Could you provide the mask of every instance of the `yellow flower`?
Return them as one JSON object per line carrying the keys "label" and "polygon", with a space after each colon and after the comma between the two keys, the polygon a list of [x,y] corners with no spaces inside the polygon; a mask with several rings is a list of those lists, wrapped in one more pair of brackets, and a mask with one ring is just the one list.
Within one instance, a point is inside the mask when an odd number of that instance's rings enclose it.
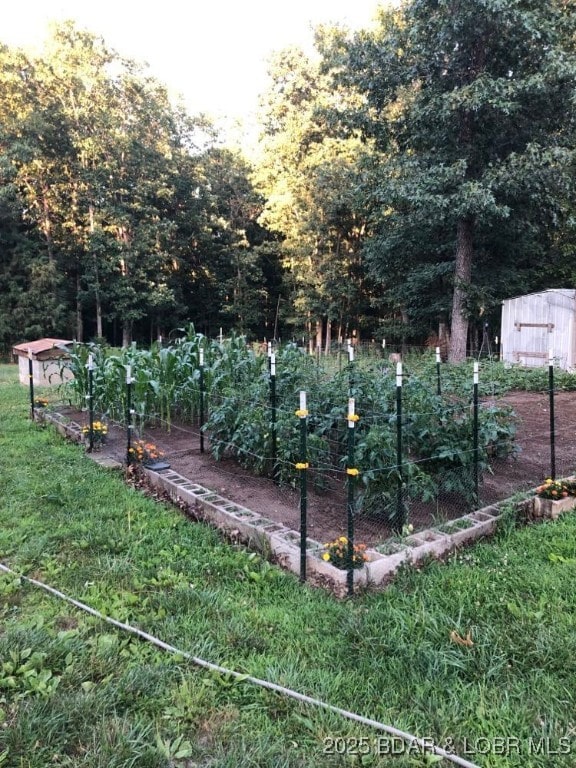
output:
{"label": "yellow flower", "polygon": [[361,567],[369,558],[365,551],[367,547],[364,543],[355,544],[351,553],[350,550],[350,543],[346,536],[342,536],[324,545],[326,550],[321,556],[324,561],[329,562],[338,568],[347,568],[350,564],[354,568]]}

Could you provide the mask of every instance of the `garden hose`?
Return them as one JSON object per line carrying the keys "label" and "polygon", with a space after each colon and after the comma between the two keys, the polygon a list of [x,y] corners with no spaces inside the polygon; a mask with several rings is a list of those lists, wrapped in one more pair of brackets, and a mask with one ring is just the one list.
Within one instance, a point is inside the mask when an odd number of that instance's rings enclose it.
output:
{"label": "garden hose", "polygon": [[202,668],[262,687],[305,704],[321,708],[339,715],[345,718],[384,732],[407,743],[412,748],[420,750],[422,754],[427,753],[437,755],[463,768],[481,768],[478,765],[449,752],[434,744],[428,739],[424,740],[388,725],[343,709],[277,684],[232,670],[202,659],[179,649],[140,629],[105,615],[90,606],[75,599],[38,580],[19,574],[0,562],[0,570],[48,592],[56,597],[97,618],[126,632],[133,634],[163,650],[183,657]]}

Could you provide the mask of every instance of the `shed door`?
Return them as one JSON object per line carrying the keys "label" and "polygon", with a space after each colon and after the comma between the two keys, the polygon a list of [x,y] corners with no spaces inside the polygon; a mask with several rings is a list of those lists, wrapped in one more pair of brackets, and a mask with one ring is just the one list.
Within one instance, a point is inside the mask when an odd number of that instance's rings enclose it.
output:
{"label": "shed door", "polygon": [[554,323],[550,322],[523,322],[518,319],[515,323],[515,328],[518,335],[518,339],[515,345],[515,361],[528,366],[537,366],[546,364],[548,360],[549,350],[552,346]]}

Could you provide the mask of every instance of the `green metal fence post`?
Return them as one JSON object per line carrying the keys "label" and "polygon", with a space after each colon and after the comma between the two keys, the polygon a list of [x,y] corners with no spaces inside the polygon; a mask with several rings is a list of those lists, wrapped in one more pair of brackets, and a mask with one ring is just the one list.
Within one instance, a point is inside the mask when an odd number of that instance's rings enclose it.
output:
{"label": "green metal fence post", "polygon": [[133,382],[131,365],[126,365],[126,413],[127,435],[126,465],[130,467],[132,460],[132,432],[133,428],[132,389],[132,384]]}
{"label": "green metal fence post", "polygon": [[204,394],[205,396],[204,387],[204,350],[201,346],[199,349],[199,378],[200,398],[199,431],[200,453],[204,453],[204,420],[205,416],[204,411]]}
{"label": "green metal fence post", "polygon": [[479,376],[479,363],[474,361],[473,376],[473,450],[474,472],[474,497],[476,508],[479,506],[479,436],[478,419],[479,407],[478,398]]}
{"label": "green metal fence post", "polygon": [[554,480],[556,476],[555,440],[555,423],[554,400],[554,361],[553,350],[549,350],[549,402],[550,424],[550,442],[551,464],[551,472],[550,477]]}
{"label": "green metal fence post", "polygon": [[28,350],[28,370],[29,386],[30,408],[30,417],[33,421],[35,417],[34,398],[34,392],[33,369],[33,361],[32,352],[30,348]]}
{"label": "green metal fence post", "polygon": [[354,348],[352,345],[351,340],[349,340],[348,347],[348,365],[349,387],[349,397],[352,397],[354,393]]}
{"label": "green metal fence post", "polygon": [[300,474],[300,581],[305,583],[306,579],[307,511],[307,471],[309,465],[307,459],[307,421],[308,411],[306,405],[306,392],[301,390],[300,395],[299,409],[295,412],[300,421],[300,461],[295,465]]}
{"label": "green metal fence post", "polygon": [[93,452],[94,442],[94,404],[93,381],[93,371],[94,367],[93,362],[93,356],[90,352],[88,359],[87,367],[88,373],[88,395],[87,397],[88,401],[89,423],[89,452]]}
{"label": "green metal fence post", "polygon": [[403,381],[402,362],[397,362],[396,369],[396,405],[397,449],[397,497],[396,512],[392,527],[397,533],[401,533],[406,521],[406,515],[403,500],[403,472],[402,449],[402,391]]}
{"label": "green metal fence post", "polygon": [[354,550],[355,528],[355,484],[358,474],[358,470],[354,465],[355,461],[354,457],[355,447],[355,425],[359,418],[355,412],[355,401],[354,397],[350,397],[348,403],[348,412],[347,416],[348,426],[348,446],[347,467],[346,471],[347,475],[348,488],[347,507],[347,557],[348,561],[347,582],[347,588],[348,596],[353,596],[354,590]]}
{"label": "green metal fence post", "polygon": [[271,411],[271,449],[272,471],[272,476],[275,481],[277,478],[277,448],[276,409],[276,358],[273,352],[270,358],[270,389]]}

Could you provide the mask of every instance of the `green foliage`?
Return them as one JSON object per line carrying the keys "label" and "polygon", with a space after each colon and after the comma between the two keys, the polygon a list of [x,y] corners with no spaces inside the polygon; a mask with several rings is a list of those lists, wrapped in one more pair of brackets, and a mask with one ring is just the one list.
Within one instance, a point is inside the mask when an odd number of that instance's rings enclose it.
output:
{"label": "green foliage", "polygon": [[354,568],[362,568],[369,557],[365,554],[366,545],[362,544],[356,544],[351,548],[347,537],[342,536],[325,544],[322,559],[340,569],[347,570],[351,567]]}
{"label": "green foliage", "polygon": [[[3,472],[0,477],[0,547],[3,563],[129,622],[198,657],[270,681],[443,744],[450,743],[453,752],[474,761],[470,746],[512,734],[526,750],[486,756],[492,768],[572,768],[575,745],[571,731],[575,706],[576,644],[574,636],[576,557],[576,515],[570,514],[553,523],[508,529],[505,536],[455,553],[444,563],[431,563],[422,571],[404,569],[384,593],[366,592],[353,601],[336,601],[321,590],[302,587],[293,576],[220,539],[215,531],[125,487],[122,479],[91,462],[75,447],[27,420],[28,403],[14,366],[0,368]],[[195,763],[238,768],[307,768],[355,764],[360,756],[328,754],[335,736],[350,746],[363,738],[376,745],[381,732],[255,686],[224,673],[209,672],[100,621],[11,575],[0,574],[0,660],[15,665],[16,687],[0,688],[0,765],[44,768],[48,765],[119,768],[157,768]],[[410,768],[416,757],[372,754],[371,768]],[[17,670],[27,665],[36,683],[50,671],[46,690],[35,690]],[[528,750],[547,738],[551,754]],[[470,634],[472,645],[460,645],[451,638]],[[60,502],[47,506],[44,496],[59,493]],[[560,738],[567,738],[571,753],[562,755]],[[126,510],[132,509],[132,525],[127,525]]]}
{"label": "green foliage", "polygon": [[[0,273],[7,289],[0,294],[0,307],[13,318],[10,329],[0,322],[0,344],[33,337],[106,338],[128,345],[133,335],[143,338],[155,337],[192,318],[206,329],[231,322],[225,306],[228,294],[234,297],[233,321],[260,333],[266,321],[272,326],[280,287],[280,266],[272,248],[261,258],[257,248],[267,240],[267,232],[256,223],[262,206],[249,180],[250,165],[235,153],[215,148],[216,134],[205,118],[188,116],[181,105],[170,99],[166,88],[147,73],[144,67],[115,53],[98,37],[67,22],[54,26],[45,48],[33,54],[4,47],[0,50],[0,177],[2,192],[0,203]],[[255,314],[266,303],[266,318]]]}
{"label": "green foliage", "polygon": [[[10,651],[8,660],[2,663],[0,671],[0,690],[7,689],[17,698],[22,698],[28,696],[35,696],[48,697],[53,695],[60,681],[59,676],[54,676],[52,670],[45,666],[46,654],[39,652],[33,652],[31,648],[26,648],[19,652],[14,650]],[[68,664],[72,663],[72,658],[68,657]]]}
{"label": "green foliage", "polygon": [[367,216],[366,202],[356,193],[361,184],[362,162],[372,151],[356,136],[336,139],[326,116],[330,109],[342,109],[354,95],[333,85],[315,60],[306,56],[303,51],[293,47],[279,52],[270,61],[270,87],[262,99],[263,151],[255,173],[257,187],[265,199],[261,221],[281,238],[281,251],[286,267],[285,281],[291,310],[288,318],[296,335],[312,333],[312,324],[330,324],[342,334],[344,327],[359,327],[373,312],[370,302],[370,283],[367,279],[361,251]]}
{"label": "green foliage", "polygon": [[[94,410],[121,422],[126,419],[126,382],[128,369],[130,365],[132,385],[131,405],[135,413],[139,427],[158,418],[169,430],[174,413],[188,421],[193,421],[199,411],[199,370],[200,348],[204,348],[208,362],[218,346],[208,344],[202,334],[195,333],[194,325],[190,325],[173,345],[165,347],[155,344],[148,351],[133,345],[120,351],[96,344],[85,345],[74,343],[70,350],[70,359],[63,364],[74,376],[62,385],[62,395],[73,402],[78,408],[84,407],[88,391],[88,361],[91,354],[93,362],[93,378]],[[209,365],[205,380],[210,386],[210,372]]]}
{"label": "green foliage", "polygon": [[573,4],[554,0],[504,3],[499,0],[473,0],[469,2],[413,0],[382,10],[374,28],[349,35],[344,33],[321,36],[325,68],[332,71],[337,88],[347,86],[358,91],[358,101],[339,113],[349,131],[358,131],[376,146],[363,178],[363,192],[370,204],[372,230],[364,253],[372,272],[381,283],[387,305],[401,311],[418,327],[452,317],[451,361],[465,360],[468,323],[498,310],[498,301],[514,293],[510,281],[522,282],[539,288],[546,279],[554,281],[555,227],[571,230],[570,218],[574,200],[572,111],[576,15]]}
{"label": "green foliage", "polygon": [[[214,366],[210,399],[210,413],[205,430],[210,436],[212,453],[218,458],[227,455],[236,456],[239,462],[259,474],[270,474],[275,468],[277,479],[294,485],[296,477],[294,465],[299,459],[300,440],[297,420],[294,414],[298,400],[299,390],[307,388],[316,376],[312,360],[292,345],[279,349],[276,355],[277,377],[277,466],[271,467],[272,422],[268,360],[248,347],[242,338],[232,338],[224,344]],[[320,435],[310,435],[308,442],[309,460],[315,467],[326,466],[329,461],[328,446]]]}
{"label": "green foliage", "polygon": [[[287,345],[276,350],[276,422],[272,423],[271,387],[267,357],[247,344],[244,337],[234,335],[219,344],[208,341],[191,327],[173,346],[140,351],[135,345],[118,353],[93,346],[73,345],[70,364],[76,377],[64,386],[80,405],[87,395],[87,357],[93,354],[95,409],[120,421],[125,418],[126,370],[130,364],[133,383],[132,403],[140,426],[159,419],[169,430],[173,413],[192,424],[199,414],[200,387],[199,352],[201,345],[205,353],[203,376],[205,415],[204,429],[214,458],[233,457],[256,474],[274,476],[279,482],[295,486],[301,447],[300,423],[295,414],[301,389],[307,392],[309,415],[307,419],[307,457],[311,479],[318,489],[325,487],[329,474],[341,474],[348,463],[348,426],[346,409],[349,395],[354,397],[361,417],[355,428],[355,464],[360,470],[359,510],[371,515],[393,516],[399,489],[407,500],[433,501],[440,492],[456,493],[471,503],[473,496],[473,418],[470,389],[471,365],[443,367],[443,395],[438,395],[431,383],[436,375],[428,356],[416,356],[406,364],[407,374],[402,391],[402,488],[397,458],[396,380],[389,369],[382,370],[377,362],[334,370],[321,370],[310,355],[303,355],[295,345]],[[479,474],[489,470],[491,459],[514,453],[515,424],[512,410],[492,398],[479,408]],[[516,372],[497,366],[493,387],[504,388],[515,381]],[[276,430],[276,458],[272,464],[273,426]]]}

